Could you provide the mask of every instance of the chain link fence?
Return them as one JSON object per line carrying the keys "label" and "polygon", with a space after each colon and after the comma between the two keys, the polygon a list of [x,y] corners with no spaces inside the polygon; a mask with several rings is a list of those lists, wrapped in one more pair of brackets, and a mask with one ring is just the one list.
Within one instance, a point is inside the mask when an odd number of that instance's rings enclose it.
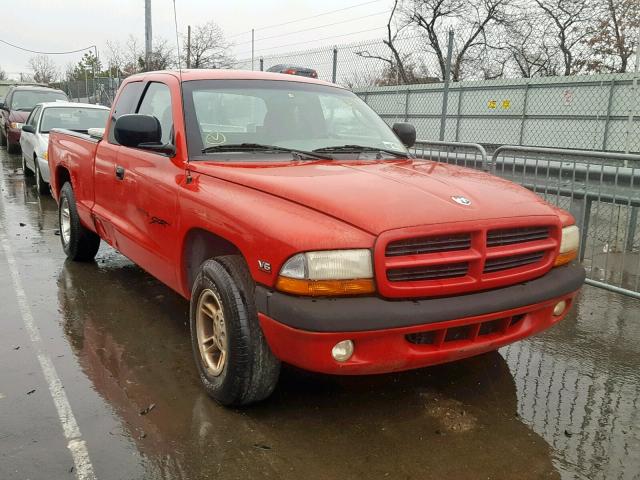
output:
{"label": "chain link fence", "polygon": [[[352,89],[388,123],[403,121],[414,123],[420,139],[479,143],[492,150],[496,146],[506,144],[633,153],[640,152],[640,73],[465,81],[448,83],[443,80],[446,76],[446,52],[438,56],[419,35],[395,39],[392,43],[377,40],[264,56],[236,62],[232,68],[263,70],[282,64],[314,68],[320,78]],[[468,78],[482,77],[482,67],[478,66],[475,72],[464,72]]]}
{"label": "chain link fence", "polygon": [[123,79],[111,77],[97,77],[95,78],[89,78],[78,80],[72,80],[60,82],[50,85],[53,87],[63,90],[72,101],[76,102],[98,104],[110,107],[114,99],[118,89]]}

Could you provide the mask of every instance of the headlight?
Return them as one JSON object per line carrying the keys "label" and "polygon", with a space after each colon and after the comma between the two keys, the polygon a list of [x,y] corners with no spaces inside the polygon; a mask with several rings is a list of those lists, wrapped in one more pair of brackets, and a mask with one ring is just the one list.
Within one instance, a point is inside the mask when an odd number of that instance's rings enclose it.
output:
{"label": "headlight", "polygon": [[297,254],[288,259],[282,267],[276,285],[277,289],[284,292],[298,295],[315,296],[360,295],[375,292],[371,254],[366,248],[356,250],[338,250],[307,252]]}
{"label": "headlight", "polygon": [[577,257],[580,239],[580,232],[577,226],[573,225],[562,229],[562,236],[559,253],[555,261],[555,266],[563,265],[569,263]]}
{"label": "headlight", "polygon": [[24,123],[21,123],[13,122],[10,124],[10,128],[15,129],[21,129],[23,127]]}
{"label": "headlight", "polygon": [[48,160],[48,151],[44,151],[42,155],[42,157],[44,160]]}

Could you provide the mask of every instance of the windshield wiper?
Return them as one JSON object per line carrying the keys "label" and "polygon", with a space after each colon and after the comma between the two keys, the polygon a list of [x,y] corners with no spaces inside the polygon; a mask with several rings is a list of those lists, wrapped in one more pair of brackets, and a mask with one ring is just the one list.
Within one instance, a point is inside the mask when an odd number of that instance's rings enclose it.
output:
{"label": "windshield wiper", "polygon": [[315,152],[325,152],[348,153],[375,152],[383,152],[392,155],[396,157],[411,158],[411,155],[407,152],[403,152],[370,146],[363,146],[359,145],[347,144],[348,145],[343,145],[324,147],[312,150]]}
{"label": "windshield wiper", "polygon": [[236,152],[249,151],[272,152],[288,152],[302,160],[304,156],[325,160],[333,160],[331,157],[317,153],[271,145],[252,143],[241,143],[239,144],[226,144],[211,146],[202,149],[202,153]]}

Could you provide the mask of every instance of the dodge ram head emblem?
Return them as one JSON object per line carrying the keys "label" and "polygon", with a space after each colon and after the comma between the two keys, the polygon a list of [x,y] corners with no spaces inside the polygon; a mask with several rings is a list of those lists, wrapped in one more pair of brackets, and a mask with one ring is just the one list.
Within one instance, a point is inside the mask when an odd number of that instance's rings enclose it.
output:
{"label": "dodge ram head emblem", "polygon": [[461,205],[466,206],[470,206],[472,202],[470,200],[463,196],[451,196],[452,200]]}

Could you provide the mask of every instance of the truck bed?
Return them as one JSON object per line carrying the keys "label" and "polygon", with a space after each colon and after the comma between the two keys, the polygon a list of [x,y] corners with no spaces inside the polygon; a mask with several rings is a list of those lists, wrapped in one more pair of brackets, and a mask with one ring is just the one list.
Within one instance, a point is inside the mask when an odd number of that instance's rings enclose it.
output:
{"label": "truck bed", "polygon": [[94,203],[94,184],[93,173],[97,146],[100,140],[87,134],[63,129],[52,129],[49,135],[48,159],[51,175],[51,188],[54,198],[58,201],[60,190],[66,181],[71,181],[73,186],[79,215],[84,225],[92,228],[91,210]]}

